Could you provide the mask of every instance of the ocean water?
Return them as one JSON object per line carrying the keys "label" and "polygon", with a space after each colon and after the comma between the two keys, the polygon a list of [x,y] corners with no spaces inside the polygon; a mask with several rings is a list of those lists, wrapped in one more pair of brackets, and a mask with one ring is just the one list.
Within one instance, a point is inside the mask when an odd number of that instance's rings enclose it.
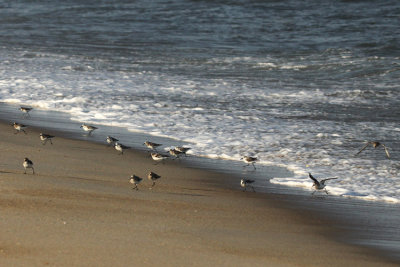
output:
{"label": "ocean water", "polygon": [[[130,131],[171,138],[192,147],[191,155],[238,161],[244,154],[259,157],[257,173],[262,175],[263,165],[284,167],[295,174],[289,178],[272,177],[269,182],[311,191],[310,171],[316,178],[339,177],[327,185],[330,194],[369,201],[400,203],[400,82],[400,1],[389,1],[187,1],[23,1],[0,1],[0,102],[32,106],[37,109],[67,112],[75,121],[126,128]],[[391,158],[387,158],[384,149],[368,147],[361,153],[355,156],[367,141],[379,141],[388,147]]]}

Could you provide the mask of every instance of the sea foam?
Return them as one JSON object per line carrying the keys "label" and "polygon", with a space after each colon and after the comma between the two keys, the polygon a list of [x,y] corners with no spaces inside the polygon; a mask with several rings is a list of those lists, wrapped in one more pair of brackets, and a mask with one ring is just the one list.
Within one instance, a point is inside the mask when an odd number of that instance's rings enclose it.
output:
{"label": "sea foam", "polygon": [[[308,177],[308,171],[321,178],[335,176],[340,179],[329,182],[327,188],[332,195],[396,203],[400,201],[400,189],[399,164],[396,151],[391,149],[393,159],[387,159],[383,150],[369,147],[358,156],[353,155],[372,137],[388,141],[389,149],[399,137],[399,129],[395,122],[382,124],[378,121],[352,121],[340,114],[329,117],[331,110],[315,107],[322,103],[335,103],[347,111],[356,103],[368,103],[374,107],[376,98],[368,98],[369,92],[343,89],[321,90],[317,88],[295,89],[288,85],[282,88],[272,84],[270,88],[259,88],[230,80],[216,79],[189,78],[148,71],[106,71],[95,66],[107,64],[103,62],[87,62],[83,59],[42,53],[39,57],[28,57],[6,54],[5,59],[10,62],[0,70],[0,74],[6,78],[0,81],[0,101],[24,105],[30,105],[36,108],[68,112],[75,121],[123,127],[131,131],[174,138],[182,143],[189,143],[192,148],[189,153],[200,156],[223,159],[238,160],[244,155],[257,156],[259,160],[258,165],[275,165],[285,167],[294,172],[294,178],[271,178],[272,183],[311,190],[312,181]],[[398,95],[390,87],[387,94],[378,96],[383,101]],[[234,59],[227,61],[248,60],[258,66],[263,64],[252,58]],[[304,66],[288,64],[293,68],[298,69]],[[376,131],[372,129],[388,129],[384,131]],[[256,170],[262,173],[262,167]]]}

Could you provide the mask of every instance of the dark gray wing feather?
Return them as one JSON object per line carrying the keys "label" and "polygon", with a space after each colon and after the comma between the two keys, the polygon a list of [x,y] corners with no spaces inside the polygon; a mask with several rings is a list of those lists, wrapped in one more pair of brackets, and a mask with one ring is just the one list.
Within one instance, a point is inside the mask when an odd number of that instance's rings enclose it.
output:
{"label": "dark gray wing feather", "polygon": [[363,151],[370,143],[369,141],[368,143],[363,146],[365,147],[362,147],[362,149],[360,151],[355,154],[356,155],[357,155]]}
{"label": "dark gray wing feather", "polygon": [[320,183],[316,178],[315,178],[310,174],[312,173],[309,173],[309,177],[314,181],[315,185],[316,183],[319,187]]}
{"label": "dark gray wing feather", "polygon": [[382,144],[382,145],[385,150],[385,152],[388,158],[390,158],[390,155],[388,150],[386,146]]}

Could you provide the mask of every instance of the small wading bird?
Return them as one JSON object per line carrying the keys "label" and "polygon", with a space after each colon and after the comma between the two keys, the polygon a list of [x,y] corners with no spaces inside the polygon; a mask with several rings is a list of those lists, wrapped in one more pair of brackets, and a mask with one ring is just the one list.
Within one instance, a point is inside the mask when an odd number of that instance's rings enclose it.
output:
{"label": "small wading bird", "polygon": [[250,165],[251,164],[253,165],[254,169],[256,169],[255,165],[254,165],[256,161],[257,161],[259,160],[255,157],[245,156],[240,159],[242,160],[246,163],[248,164],[242,167],[246,167]]}
{"label": "small wading bird", "polygon": [[117,142],[115,144],[115,148],[118,152],[119,151],[121,152],[118,154],[122,155],[124,150],[131,148],[129,147],[124,145]]}
{"label": "small wading bird", "polygon": [[20,108],[20,112],[21,110],[24,114],[25,112],[25,116],[30,117],[29,112],[34,108],[26,107],[21,106]]}
{"label": "small wading bird", "polygon": [[115,146],[115,142],[116,144],[119,140],[113,137],[109,136],[108,135],[106,140],[109,146],[114,144]]}
{"label": "small wading bird", "polygon": [[144,142],[144,145],[150,149],[157,151],[157,147],[161,146],[163,144],[159,144],[148,141]]}
{"label": "small wading bird", "polygon": [[151,172],[148,174],[148,178],[151,182],[152,180],[152,184],[150,188],[151,190],[154,187],[155,183],[155,181],[159,179],[160,177],[161,179],[161,176],[153,172]]}
{"label": "small wading bird", "polygon": [[318,190],[324,190],[327,195],[328,193],[328,192],[325,187],[325,182],[329,180],[337,179],[339,179],[335,177],[333,178],[329,178],[323,179],[319,181],[315,178],[313,177],[311,173],[309,173],[309,176],[313,181],[314,182],[312,186],[315,190],[312,194],[313,195]]}
{"label": "small wading bird", "polygon": [[243,189],[244,187],[243,191],[246,191],[247,187],[251,187],[254,193],[255,191],[255,190],[252,184],[256,181],[255,180],[245,179],[241,179],[240,184]]}
{"label": "small wading bird", "polygon": [[175,157],[179,159],[179,157],[181,154],[185,154],[184,153],[179,151],[175,149],[170,149],[169,152],[170,155]]}
{"label": "small wading bird", "polygon": [[26,134],[27,134],[25,130],[24,129],[29,126],[22,124],[15,122],[14,121],[13,126],[16,131],[14,134],[17,134],[21,132],[21,131],[25,133]]}
{"label": "small wading bird", "polygon": [[138,190],[138,186],[137,185],[144,179],[142,178],[141,178],[135,175],[131,175],[129,182],[133,185],[132,190]]}
{"label": "small wading bird", "polygon": [[151,152],[151,156],[153,160],[157,162],[156,164],[158,164],[158,162],[162,161],[168,158],[170,156],[166,155],[161,155],[163,154],[153,152],[152,154]]}
{"label": "small wading bird", "polygon": [[26,170],[29,168],[33,169],[32,170],[32,174],[34,174],[33,162],[27,158],[24,158],[23,166],[25,170],[24,174],[26,174]]}
{"label": "small wading bird", "polygon": [[387,156],[387,158],[390,158],[390,155],[388,150],[386,146],[383,144],[379,142],[375,141],[369,141],[371,142],[367,142],[361,150],[354,155],[356,155],[360,154],[368,145],[372,145],[373,148],[376,148],[380,146],[383,147]]}
{"label": "small wading bird", "polygon": [[99,128],[97,128],[97,127],[84,124],[83,124],[79,127],[81,128],[85,131],[88,132],[89,137],[93,131]]}
{"label": "small wading bird", "polygon": [[54,136],[46,134],[40,133],[40,138],[42,142],[42,145],[44,145],[48,142],[46,141],[50,141],[51,145],[53,145],[52,140],[53,137],[54,139]]}
{"label": "small wading bird", "polygon": [[175,150],[180,152],[186,156],[186,152],[192,148],[186,147],[175,147]]}

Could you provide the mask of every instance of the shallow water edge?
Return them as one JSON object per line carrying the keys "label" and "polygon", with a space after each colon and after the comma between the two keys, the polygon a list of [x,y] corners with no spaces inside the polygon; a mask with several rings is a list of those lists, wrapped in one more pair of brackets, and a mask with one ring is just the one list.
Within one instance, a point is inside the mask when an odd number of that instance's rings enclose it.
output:
{"label": "shallow water edge", "polygon": [[[203,168],[232,175],[232,181],[226,185],[228,188],[240,190],[239,183],[240,177],[247,177],[257,180],[256,191],[268,194],[272,197],[283,201],[286,207],[297,212],[305,211],[310,212],[314,215],[332,221],[332,226],[342,234],[333,236],[338,241],[374,248],[395,261],[400,261],[400,213],[397,205],[377,202],[371,202],[341,197],[320,195],[311,198],[309,191],[272,184],[268,180],[273,177],[290,177],[292,173],[284,168],[273,166],[258,166],[255,171],[251,166],[243,169],[243,163],[239,161],[230,161],[218,159],[200,158],[189,155],[179,161],[190,168]],[[161,137],[146,135],[141,133],[131,132],[119,127],[100,126],[90,137],[80,129],[81,122],[72,121],[66,113],[35,109],[28,118],[18,110],[19,106],[0,103],[0,120],[10,124],[14,121],[20,122],[36,128],[41,128],[48,133],[68,138],[106,144],[105,137],[109,135],[116,137],[124,144],[141,151],[148,151],[143,145],[145,140],[161,143],[166,147],[181,145],[183,144],[177,140]],[[13,131],[10,125],[10,134]]]}

